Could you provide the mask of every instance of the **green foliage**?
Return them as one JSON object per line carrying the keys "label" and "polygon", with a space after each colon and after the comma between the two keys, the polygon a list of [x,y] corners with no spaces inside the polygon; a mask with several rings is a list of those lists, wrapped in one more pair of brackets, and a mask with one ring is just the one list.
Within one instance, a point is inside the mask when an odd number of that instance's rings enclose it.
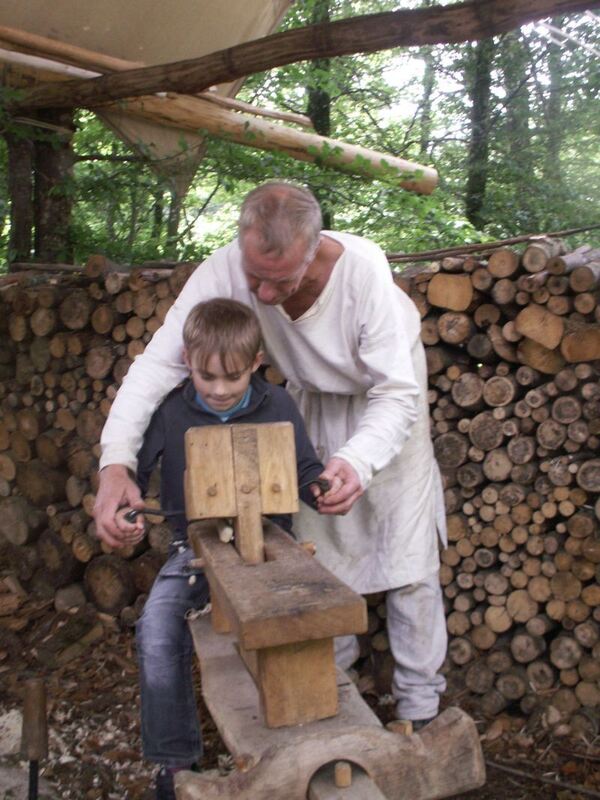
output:
{"label": "green foliage", "polygon": [[[76,258],[81,261],[94,251],[124,263],[163,258],[197,259],[232,239],[240,199],[254,185],[270,178],[297,181],[312,187],[326,210],[333,212],[335,227],[370,237],[390,252],[410,251],[594,223],[600,218],[600,76],[596,60],[586,48],[567,41],[562,49],[549,42],[536,24],[494,39],[485,133],[487,178],[479,214],[482,229],[476,230],[465,217],[469,143],[472,135],[470,90],[479,77],[474,44],[403,49],[296,64],[248,77],[239,95],[240,99],[273,108],[306,114],[311,96],[326,104],[332,138],[435,167],[440,175],[439,187],[427,197],[399,189],[394,169],[383,159],[387,180],[371,180],[331,169],[322,163],[344,148],[327,143],[309,149],[317,163],[297,161],[284,155],[205,136],[205,154],[180,209],[170,180],[149,165],[142,148],[130,149],[91,113],[80,112],[74,146],[78,158],[71,187],[75,201],[72,229]],[[329,0],[330,20],[397,9],[396,0]],[[584,14],[553,21],[585,46],[600,49],[600,24]],[[1,143],[0,158],[0,251],[6,251],[8,235],[6,148]],[[310,25],[316,1],[322,14],[325,0],[307,0],[292,5],[281,29]],[[404,0],[403,9],[429,5],[429,0]],[[368,162],[358,155],[354,164],[369,172]],[[181,152],[196,155],[182,136]],[[256,133],[247,130],[247,143],[255,142]]]}

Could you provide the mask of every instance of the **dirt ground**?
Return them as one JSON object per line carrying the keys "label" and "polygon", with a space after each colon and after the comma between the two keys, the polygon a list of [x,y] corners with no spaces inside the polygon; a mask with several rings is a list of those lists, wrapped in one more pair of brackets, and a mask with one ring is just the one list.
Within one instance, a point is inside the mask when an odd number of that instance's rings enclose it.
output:
{"label": "dirt ground", "polygon": [[[49,741],[49,755],[41,764],[41,774],[60,800],[152,800],[153,767],[140,758],[139,699],[134,637],[131,630],[122,630],[108,618],[103,618],[101,633],[95,641],[60,666],[43,667],[35,643],[39,640],[40,626],[51,626],[51,612],[47,610],[36,619],[31,619],[21,632],[16,633],[0,626],[0,732],[6,714],[23,709],[22,686],[27,676],[44,676],[47,688]],[[460,796],[460,800],[551,800],[574,800],[600,796],[600,740],[589,741],[552,738],[547,731],[529,731],[525,720],[516,716],[504,715],[493,721],[476,720],[480,729],[488,770],[488,782],[484,788]],[[205,755],[202,767],[225,773],[231,769],[231,761],[207,713],[203,711]],[[27,797],[14,789],[2,788],[2,772],[8,778],[17,768],[25,775],[28,765],[18,757],[19,737],[15,737],[13,754],[0,755],[0,799]],[[392,706],[367,689],[365,698],[384,722],[388,721]],[[462,698],[450,691],[444,701],[446,705],[464,703]]]}

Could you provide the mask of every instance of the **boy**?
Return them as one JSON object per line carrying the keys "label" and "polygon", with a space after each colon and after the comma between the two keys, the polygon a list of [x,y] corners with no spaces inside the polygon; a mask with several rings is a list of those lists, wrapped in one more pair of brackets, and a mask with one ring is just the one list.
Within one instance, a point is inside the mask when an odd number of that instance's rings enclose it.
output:
{"label": "boy", "polygon": [[[319,489],[308,487],[324,471],[306,434],[303,421],[292,399],[282,388],[270,385],[256,374],[262,360],[260,327],[254,312],[247,306],[232,300],[218,298],[197,304],[189,314],[183,330],[184,358],[191,377],[168,395],[153,416],[138,457],[138,482],[143,494],[153,468],[161,456],[161,506],[168,511],[185,508],[183,476],[185,465],[184,434],[188,428],[203,425],[289,421],[294,424],[297,464],[301,499],[313,506]],[[158,575],[137,626],[137,644],[140,669],[142,737],[144,757],[161,765],[156,782],[156,800],[175,800],[173,778],[175,771],[192,768],[200,758],[202,747],[191,674],[193,647],[186,619],[186,612],[204,608],[208,601],[208,585],[203,573],[188,567],[194,555],[187,541],[185,514],[172,519],[174,537],[169,558]],[[286,531],[291,531],[291,515],[272,517]]]}

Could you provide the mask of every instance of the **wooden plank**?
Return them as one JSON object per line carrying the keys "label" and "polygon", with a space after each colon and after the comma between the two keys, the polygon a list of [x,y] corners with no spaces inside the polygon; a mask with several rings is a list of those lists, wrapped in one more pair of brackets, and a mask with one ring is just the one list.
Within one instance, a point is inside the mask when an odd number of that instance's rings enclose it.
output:
{"label": "wooden plank", "polygon": [[262,514],[284,514],[297,512],[299,507],[297,477],[297,468],[294,429],[290,422],[263,424],[256,426],[258,438],[258,456],[260,468],[260,484]]}
{"label": "wooden plank", "polygon": [[189,535],[195,550],[203,556],[209,581],[215,586],[224,611],[229,617],[243,647],[250,650],[365,631],[367,624],[365,600],[336,578],[289,536],[272,524],[265,529],[266,553],[277,555],[277,560],[272,560],[250,567],[242,562],[234,548],[219,541],[215,527],[207,523],[197,523],[190,527]]}
{"label": "wooden plank", "polygon": [[269,727],[303,724],[333,716],[338,712],[338,702],[333,643],[332,638],[273,647],[257,650],[257,682],[265,721]]}
{"label": "wooden plank", "polygon": [[233,426],[216,426],[193,427],[185,433],[185,448],[186,456],[185,485],[186,515],[189,520],[229,517],[235,516],[237,512],[236,494],[234,483],[234,468],[231,432]]}
{"label": "wooden plank", "polygon": [[370,777],[358,767],[353,766],[352,773],[352,782],[350,786],[340,788],[336,787],[334,777],[334,765],[330,764],[322,768],[318,772],[311,780],[308,791],[307,800],[386,800],[385,796]]}
{"label": "wooden plank", "polygon": [[230,623],[227,615],[223,609],[222,601],[219,598],[218,590],[215,586],[211,586],[209,580],[211,603],[211,618],[213,630],[217,633],[227,633],[231,632],[231,623]]}
{"label": "wooden plank", "polygon": [[463,2],[444,7],[423,8],[360,16],[283,32],[175,64],[162,64],[87,80],[72,81],[63,86],[36,86],[23,93],[8,106],[14,114],[17,109],[92,107],[124,98],[166,91],[175,91],[194,94],[211,86],[297,61],[363,52],[372,52],[391,47],[465,41],[496,35],[529,22],[559,13],[572,13],[599,5],[598,0],[539,0],[535,3],[524,4],[515,0],[488,0],[484,16],[478,2]]}
{"label": "wooden plank", "polygon": [[[291,747],[307,734],[304,726],[288,727],[277,729],[267,727],[261,717],[259,695],[255,684],[240,657],[234,634],[221,635],[213,633],[208,617],[200,617],[189,624],[200,665],[202,692],[211,715],[227,748],[236,759],[244,758],[249,766],[257,763],[266,752],[280,746]],[[343,728],[356,726],[383,729],[382,723],[361,697],[352,681],[343,671],[338,669],[336,675],[339,704],[338,715],[315,723],[326,738],[335,737]]]}
{"label": "wooden plank", "polygon": [[264,560],[264,551],[261,512],[261,503],[259,477],[259,463],[257,426],[247,425],[236,425],[231,427],[235,476],[234,480],[236,496],[237,514],[234,519],[235,546],[246,564],[258,564]]}

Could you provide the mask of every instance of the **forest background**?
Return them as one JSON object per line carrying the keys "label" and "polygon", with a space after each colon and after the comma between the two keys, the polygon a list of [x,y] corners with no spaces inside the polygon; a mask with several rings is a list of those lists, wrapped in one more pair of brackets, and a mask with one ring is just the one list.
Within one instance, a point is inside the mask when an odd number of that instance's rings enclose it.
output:
{"label": "forest background", "polygon": [[[325,226],[370,237],[388,252],[407,252],[600,223],[600,15],[590,12],[556,18],[530,25],[498,37],[464,44],[413,48],[294,64],[247,78],[237,98],[262,106],[309,114],[318,133],[435,167],[441,176],[438,188],[429,196],[412,194],[391,183],[367,180],[277,154],[235,144],[206,135],[206,151],[187,196],[181,201],[171,184],[89,112],[78,112],[73,145],[76,159],[73,173],[62,189],[71,195],[72,213],[66,245],[57,260],[83,264],[90,253],[102,253],[120,264],[166,259],[187,261],[201,259],[235,235],[235,220],[241,199],[249,189],[268,178],[303,182],[315,192],[325,212]],[[433,5],[429,0],[400,3],[385,0],[306,0],[293,4],[279,30],[361,14]],[[6,144],[0,137],[0,272],[8,262],[10,202],[8,193]],[[37,135],[52,141],[53,134],[39,130]]]}

